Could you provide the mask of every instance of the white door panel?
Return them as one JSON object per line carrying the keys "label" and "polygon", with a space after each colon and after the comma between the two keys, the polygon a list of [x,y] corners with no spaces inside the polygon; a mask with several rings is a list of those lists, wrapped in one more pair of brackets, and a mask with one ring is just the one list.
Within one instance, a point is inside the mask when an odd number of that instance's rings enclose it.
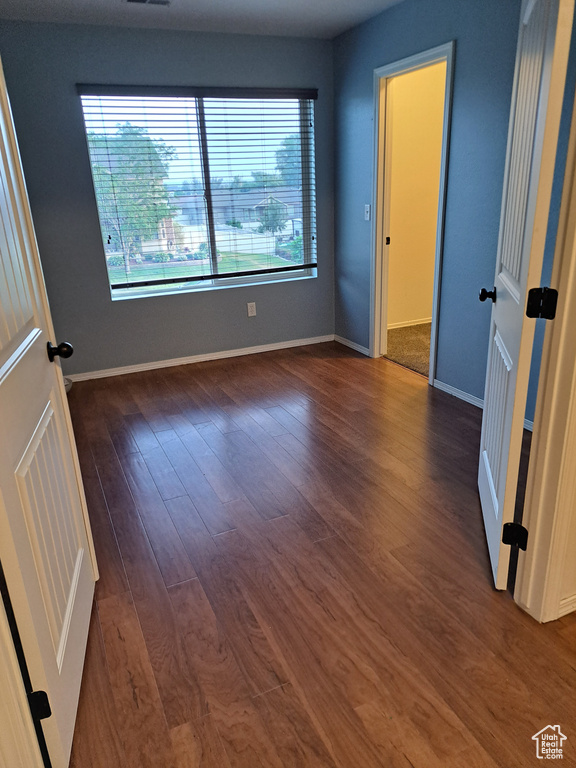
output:
{"label": "white door panel", "polygon": [[488,545],[495,583],[498,590],[506,587],[510,548],[501,542],[503,525],[513,519],[535,321],[525,318],[527,287],[538,287],[540,279],[570,36],[572,12],[565,9],[573,4],[572,0],[525,0],[522,7],[511,114],[495,279],[496,298],[492,311],[479,468],[479,488]]}
{"label": "white door panel", "polygon": [[96,573],[92,545],[59,363],[50,363],[47,354],[47,341],[54,341],[24,186],[3,79],[0,75],[0,348],[0,556],[33,688],[47,692],[53,714],[41,722],[53,768],[68,766]]}

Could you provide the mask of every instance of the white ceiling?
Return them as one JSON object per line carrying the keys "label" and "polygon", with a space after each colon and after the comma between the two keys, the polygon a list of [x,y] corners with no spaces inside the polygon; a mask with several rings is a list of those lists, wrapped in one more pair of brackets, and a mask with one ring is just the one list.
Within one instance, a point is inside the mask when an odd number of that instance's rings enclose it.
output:
{"label": "white ceiling", "polygon": [[126,0],[0,0],[0,18],[29,21],[91,24],[251,34],[331,38],[402,0],[171,0],[170,6],[134,3]]}

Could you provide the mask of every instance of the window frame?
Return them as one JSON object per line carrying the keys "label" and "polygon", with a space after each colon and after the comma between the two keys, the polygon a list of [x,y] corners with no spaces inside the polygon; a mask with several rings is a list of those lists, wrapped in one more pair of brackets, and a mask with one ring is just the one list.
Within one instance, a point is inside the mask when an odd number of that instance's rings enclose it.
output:
{"label": "window frame", "polygon": [[[140,86],[76,84],[78,96],[153,98],[195,98],[199,121],[198,137],[200,141],[202,169],[207,218],[206,231],[210,257],[211,273],[207,275],[134,281],[112,284],[107,265],[107,274],[112,300],[119,300],[242,286],[317,277],[316,197],[315,188],[315,162],[314,103],[319,95],[317,89],[197,87],[193,86]],[[300,121],[299,135],[301,152],[302,243],[303,247],[302,264],[225,273],[218,273],[217,250],[208,146],[204,109],[204,98],[255,100],[298,100]],[[88,125],[83,118],[85,136],[88,142]],[[92,158],[88,159],[93,174]],[[98,209],[100,229],[104,237]]]}

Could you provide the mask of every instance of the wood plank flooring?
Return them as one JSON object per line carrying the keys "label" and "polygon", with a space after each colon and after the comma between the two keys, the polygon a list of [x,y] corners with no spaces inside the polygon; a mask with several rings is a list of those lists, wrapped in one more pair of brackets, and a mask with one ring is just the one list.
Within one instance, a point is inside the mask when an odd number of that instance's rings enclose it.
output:
{"label": "wood plank flooring", "polygon": [[516,607],[509,594],[493,591],[476,487],[481,411],[428,386],[425,379],[383,359],[373,361],[332,343],[73,384],[70,402],[100,567],[71,762],[73,768],[429,768],[521,767],[537,763],[532,735],[548,724],[559,724],[566,735],[564,765],[576,765],[576,615],[542,627]]}

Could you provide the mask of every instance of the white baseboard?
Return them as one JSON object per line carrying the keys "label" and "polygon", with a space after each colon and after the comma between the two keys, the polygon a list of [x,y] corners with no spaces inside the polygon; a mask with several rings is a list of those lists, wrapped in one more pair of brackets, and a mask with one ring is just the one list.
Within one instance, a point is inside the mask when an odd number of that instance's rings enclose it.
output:
{"label": "white baseboard", "polygon": [[[348,347],[370,358],[370,350],[356,343],[337,335],[322,336],[288,341],[237,349],[158,361],[76,374],[66,374],[65,378],[74,381],[81,381],[115,376],[206,361],[260,353],[294,347],[335,341]],[[443,391],[483,409],[483,401],[460,390],[435,379],[434,386]],[[524,423],[524,428],[533,432],[533,422],[526,419]]]}
{"label": "white baseboard", "polygon": [[563,598],[560,601],[559,611],[558,618],[572,612],[576,610],[576,594]]}
{"label": "white baseboard", "polygon": [[427,318],[422,318],[420,319],[389,324],[387,327],[388,330],[419,325],[429,323],[431,323],[432,319],[431,316]]}
{"label": "white baseboard", "polygon": [[144,371],[189,364],[206,361],[253,354],[300,346],[329,342],[335,339],[334,335],[328,335],[317,337],[307,338],[237,349],[158,361],[76,374],[66,374],[66,377],[74,381],[79,381],[116,376]]}
{"label": "white baseboard", "polygon": [[337,335],[332,338],[337,342],[350,348],[366,356],[370,357],[370,351],[369,349],[349,340]]}
{"label": "white baseboard", "polygon": [[476,406],[482,409],[484,404],[483,400],[442,382],[434,378],[433,386],[447,393]]}
{"label": "white baseboard", "polygon": [[[442,382],[436,379],[435,378],[434,383],[435,387],[456,397],[472,404],[482,409],[484,405],[484,401],[481,399],[464,392]],[[526,419],[524,421],[524,428],[531,432],[533,431],[533,421]]]}

